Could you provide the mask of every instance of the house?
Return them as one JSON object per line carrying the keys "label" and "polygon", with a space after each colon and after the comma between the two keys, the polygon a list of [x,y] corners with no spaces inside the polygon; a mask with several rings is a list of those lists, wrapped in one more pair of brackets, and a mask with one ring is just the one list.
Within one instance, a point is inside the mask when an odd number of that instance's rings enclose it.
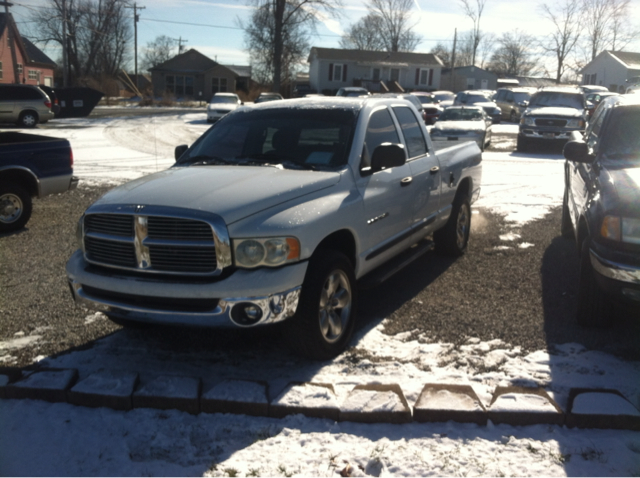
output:
{"label": "house", "polygon": [[35,85],[42,84],[46,86],[53,87],[54,70],[57,64],[45,54],[30,41],[21,36],[11,14],[0,13],[0,83],[21,83]]}
{"label": "house", "polygon": [[582,84],[587,85],[598,85],[607,87],[610,91],[615,92],[624,93],[627,87],[636,81],[630,81],[635,77],[640,77],[640,53],[617,51],[603,51],[598,55],[582,69]]}
{"label": "house", "polygon": [[340,87],[357,86],[362,86],[373,92],[399,91],[410,90],[435,90],[440,89],[440,77],[443,63],[436,55],[428,53],[391,52],[322,48],[312,46],[308,59],[310,65],[309,78],[310,88],[326,94],[334,94]]}
{"label": "house", "polygon": [[482,89],[485,90],[494,90],[497,88],[498,76],[494,73],[475,66],[466,66],[462,67],[457,67],[453,70],[449,68],[442,69],[441,86],[444,89],[455,92],[466,90]]}
{"label": "house", "polygon": [[235,92],[239,90],[248,92],[251,74],[251,66],[222,65],[213,60],[194,49],[190,49],[184,53],[178,55],[150,69],[154,95],[162,96],[168,93],[178,98],[186,98],[209,101],[216,92]]}

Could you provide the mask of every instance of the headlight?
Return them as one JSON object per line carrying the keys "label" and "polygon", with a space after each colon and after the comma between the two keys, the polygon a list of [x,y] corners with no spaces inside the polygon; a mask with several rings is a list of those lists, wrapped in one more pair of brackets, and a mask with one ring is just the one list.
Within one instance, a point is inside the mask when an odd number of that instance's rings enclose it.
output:
{"label": "headlight", "polygon": [[585,127],[585,123],[583,119],[572,119],[567,123],[567,127],[572,128],[577,128],[581,129]]}
{"label": "headlight", "polygon": [[82,215],[78,221],[77,223],[76,230],[76,239],[78,247],[84,252],[83,230],[84,215]]}
{"label": "headlight", "polygon": [[625,242],[627,243],[640,244],[640,219],[611,216],[605,216],[601,228],[601,233],[602,237],[612,240]]}
{"label": "headlight", "polygon": [[527,126],[535,126],[535,122],[534,118],[526,116],[522,116],[524,117],[521,117],[520,124]]}
{"label": "headlight", "polygon": [[251,268],[262,266],[267,266],[276,267],[287,263],[299,261],[300,255],[300,245],[298,239],[293,237],[279,237],[275,238],[263,238],[241,239],[233,240],[233,244],[235,263],[236,267]]}

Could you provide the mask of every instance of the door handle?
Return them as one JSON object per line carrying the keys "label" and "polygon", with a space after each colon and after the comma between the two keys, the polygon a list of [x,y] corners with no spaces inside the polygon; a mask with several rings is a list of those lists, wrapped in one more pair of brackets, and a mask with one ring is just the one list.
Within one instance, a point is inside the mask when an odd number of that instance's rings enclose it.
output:
{"label": "door handle", "polygon": [[430,174],[435,174],[439,172],[439,167],[437,166],[435,166],[430,169]]}
{"label": "door handle", "polygon": [[401,180],[401,186],[403,187],[407,186],[411,184],[413,180],[413,178],[409,176],[410,177],[406,177]]}

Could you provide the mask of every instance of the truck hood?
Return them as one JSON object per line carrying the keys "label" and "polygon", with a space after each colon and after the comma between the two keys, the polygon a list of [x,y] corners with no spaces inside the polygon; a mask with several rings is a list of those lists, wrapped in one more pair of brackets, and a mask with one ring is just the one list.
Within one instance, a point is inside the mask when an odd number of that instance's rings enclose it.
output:
{"label": "truck hood", "polygon": [[146,205],[178,207],[205,211],[215,213],[222,217],[228,225],[246,217],[280,204],[337,184],[341,177],[339,172],[328,172],[291,170],[265,166],[219,166],[208,166],[176,167],[135,180],[114,189],[98,200],[94,205]]}
{"label": "truck hood", "polygon": [[470,131],[479,132],[484,132],[486,128],[484,121],[437,121],[433,127],[431,131],[446,131],[465,132]]}
{"label": "truck hood", "polygon": [[574,108],[564,107],[531,107],[526,110],[524,114],[526,115],[545,116],[551,116],[571,118],[583,118],[583,111]]}

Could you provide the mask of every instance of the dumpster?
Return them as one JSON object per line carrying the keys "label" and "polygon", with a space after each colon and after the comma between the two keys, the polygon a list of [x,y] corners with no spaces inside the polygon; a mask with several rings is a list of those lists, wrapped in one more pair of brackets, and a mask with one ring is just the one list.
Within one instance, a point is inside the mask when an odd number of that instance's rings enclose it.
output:
{"label": "dumpster", "polygon": [[55,88],[55,93],[58,99],[60,108],[59,112],[55,114],[55,118],[62,118],[85,117],[89,115],[104,95],[102,92],[88,87],[65,87],[61,88]]}

